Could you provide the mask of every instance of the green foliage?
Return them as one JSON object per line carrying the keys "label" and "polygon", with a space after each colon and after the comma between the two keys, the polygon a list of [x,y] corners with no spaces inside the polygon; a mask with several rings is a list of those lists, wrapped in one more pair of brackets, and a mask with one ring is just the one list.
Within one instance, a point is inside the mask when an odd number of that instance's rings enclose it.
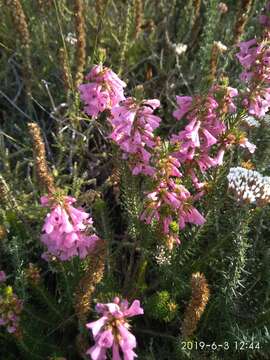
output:
{"label": "green foliage", "polygon": [[178,305],[172,300],[170,295],[168,291],[162,291],[156,293],[147,299],[147,300],[145,308],[150,317],[160,321],[170,322],[171,321],[176,317],[177,313]]}
{"label": "green foliage", "polygon": [[[92,295],[89,321],[95,320],[94,305],[98,302],[111,302],[115,296],[123,296],[131,300],[137,297],[143,302],[145,316],[131,322],[138,341],[138,358],[144,360],[225,359],[270,359],[270,253],[269,246],[270,228],[269,205],[262,208],[238,205],[228,193],[226,176],[230,167],[238,165],[243,161],[251,160],[259,171],[270,177],[270,126],[265,120],[258,129],[248,129],[248,138],[257,145],[256,153],[249,157],[245,151],[228,151],[223,166],[209,173],[204,180],[208,183],[209,192],[201,199],[199,209],[207,220],[203,227],[186,227],[180,234],[181,245],[171,252],[164,248],[165,243],[156,223],[146,225],[140,219],[146,192],[152,184],[132,175],[126,162],[108,140],[105,115],[93,120],[86,116],[74,85],[76,44],[71,43],[68,35],[75,36],[74,1],[60,0],[21,0],[30,36],[30,59],[32,68],[31,77],[25,77],[25,50],[22,46],[19,34],[13,23],[11,9],[4,0],[0,4],[0,184],[4,190],[0,205],[0,226],[6,230],[0,241],[0,270],[4,269],[8,275],[8,282],[25,304],[21,321],[23,337],[17,339],[0,328],[0,360],[60,359],[75,360],[85,358],[78,342],[78,322],[74,310],[74,298],[78,285],[88,266],[87,260],[74,259],[70,262],[46,261],[40,258],[43,251],[40,236],[46,210],[39,205],[40,190],[33,159],[32,146],[27,129],[27,122],[32,121],[39,123],[46,146],[48,162],[58,187],[78,198],[78,202],[93,216],[96,232],[107,244],[104,277]],[[227,1],[228,12],[222,15],[218,10],[219,1],[143,0],[140,32],[136,34],[135,0],[84,0],[85,9],[87,55],[85,73],[95,63],[101,62],[118,72],[127,84],[127,94],[148,98],[159,98],[162,104],[159,114],[163,119],[158,135],[165,140],[174,132],[182,127],[182,122],[175,122],[171,114],[175,107],[175,94],[193,95],[208,88],[212,45],[214,41],[221,41],[229,50],[219,57],[217,75],[228,74],[231,85],[239,85],[239,69],[235,62],[234,27],[241,2]],[[210,287],[210,300],[190,343],[222,344],[227,340],[230,344],[230,350],[210,351],[184,348],[180,331],[186,307],[191,297],[190,277],[196,271],[204,273]],[[257,21],[258,12],[266,2],[262,0],[253,0],[242,39],[254,37],[260,30]],[[30,262],[39,268],[41,281],[35,286],[28,281],[26,274]],[[66,89],[59,53],[60,48],[64,49],[70,86]],[[260,342],[260,349],[234,350],[232,344],[253,342]],[[232,117],[227,121],[230,129],[238,119]],[[187,45],[186,51],[178,53],[179,45]],[[178,225],[172,222],[171,229],[178,233]],[[195,3],[201,3],[196,18]],[[31,96],[26,92],[27,86],[31,86]],[[113,172],[117,180],[110,181]]]}

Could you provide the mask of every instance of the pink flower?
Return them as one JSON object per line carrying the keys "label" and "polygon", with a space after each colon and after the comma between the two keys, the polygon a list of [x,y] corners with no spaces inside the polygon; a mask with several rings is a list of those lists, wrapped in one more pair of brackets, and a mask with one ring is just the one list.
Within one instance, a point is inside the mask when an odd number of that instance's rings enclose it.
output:
{"label": "pink flower", "polygon": [[169,227],[173,220],[172,221],[172,216],[167,216],[163,218],[163,232],[164,234],[168,234],[170,232],[170,228]]}
{"label": "pink flower", "polygon": [[236,55],[244,70],[240,75],[240,79],[244,82],[246,82],[248,87],[244,96],[243,104],[250,114],[260,118],[264,117],[270,107],[270,89],[269,85],[270,81],[270,54],[269,39],[270,33],[266,30],[265,37],[261,41],[254,39],[239,44],[240,52]]}
{"label": "pink flower", "polygon": [[190,169],[189,172],[189,174],[191,177],[192,182],[195,188],[198,190],[202,189],[204,186],[204,182],[200,182],[198,178],[193,169]]}
{"label": "pink flower", "polygon": [[166,204],[167,203],[171,207],[175,209],[179,208],[180,204],[181,204],[178,198],[177,199],[177,194],[173,192],[170,192],[166,190],[164,190],[162,194],[162,198]]}
{"label": "pink flower", "polygon": [[169,155],[168,158],[167,163],[164,164],[165,172],[167,176],[177,177],[181,177],[182,175],[179,169],[181,165],[179,161],[175,158],[173,156]]}
{"label": "pink flower", "polygon": [[[218,144],[219,139],[226,129],[225,125],[221,119],[221,113],[233,112],[237,109],[231,100],[239,94],[236,89],[229,87],[214,85],[210,90],[208,96],[205,98],[196,97],[193,102],[194,106],[192,110],[186,115],[188,122],[184,129],[177,134],[179,135],[173,134],[171,138],[171,144],[178,144],[179,149],[172,154],[178,159],[181,164],[189,163],[191,162],[197,165],[202,172],[204,172],[208,169],[217,165],[216,161],[210,156],[212,146]],[[220,103],[217,102],[214,96],[218,96]]]}
{"label": "pink flower", "polygon": [[95,234],[87,235],[85,231],[91,229],[93,222],[89,214],[80,209],[77,209],[71,205],[77,200],[69,196],[63,197],[62,201],[58,203],[46,196],[41,197],[41,204],[44,206],[51,207],[51,212],[47,215],[42,231],[41,240],[47,247],[50,254],[55,256],[62,260],[68,260],[74,256],[78,256],[81,258],[85,258],[89,252],[93,250],[95,245],[99,238]]}
{"label": "pink flower", "polygon": [[133,360],[137,356],[133,350],[136,346],[136,338],[130,331],[130,326],[127,320],[130,317],[143,314],[144,312],[140,305],[139,300],[134,300],[129,308],[128,303],[125,299],[121,302],[119,298],[115,298],[113,303],[101,304],[102,303],[97,304],[96,311],[101,314],[101,318],[98,320],[87,324],[86,327],[91,330],[96,344],[90,348],[87,353],[91,358],[93,360],[107,360],[106,352],[112,347],[112,360],[122,360],[122,356],[120,354],[120,349],[125,360]]}
{"label": "pink flower", "polygon": [[7,277],[6,276],[5,272],[4,271],[0,271],[0,283],[3,282],[5,282]]}
{"label": "pink flower", "polygon": [[202,225],[205,223],[205,219],[198,211],[198,210],[193,207],[189,205],[186,210],[184,207],[183,207],[179,213],[179,227],[181,230],[185,228],[186,224],[187,223],[191,223],[197,225]]}
{"label": "pink flower", "polygon": [[240,147],[246,148],[248,149],[250,153],[254,153],[256,149],[256,145],[249,142],[247,138],[244,138],[240,140]]}
{"label": "pink flower", "polygon": [[181,224],[180,228],[182,228],[184,227],[186,222],[191,223],[197,225],[203,225],[205,222],[205,218],[201,215],[197,209],[191,206],[191,207],[188,208],[188,210],[183,210],[183,211],[179,213],[180,220],[180,224]]}
{"label": "pink flower", "polygon": [[270,107],[270,87],[266,89],[261,91],[256,94],[257,95],[254,94],[249,101],[249,114],[254,115],[260,118],[264,117],[268,111]]}
{"label": "pink flower", "polygon": [[123,88],[127,85],[111,70],[101,65],[95,65],[90,72],[86,77],[89,82],[85,84],[81,84],[79,87],[81,98],[84,101],[85,105],[84,111],[91,116],[96,117],[102,112],[108,109],[109,110],[116,105],[121,101],[125,99]]}
{"label": "pink flower", "polygon": [[178,104],[178,109],[173,112],[173,116],[178,120],[181,120],[184,115],[190,110],[193,100],[193,98],[189,96],[176,96],[177,106]]}
{"label": "pink flower", "polygon": [[256,39],[252,39],[247,41],[239,43],[240,51],[240,52],[236,54],[237,57],[242,66],[247,69],[251,67],[256,59],[257,54],[259,49],[257,45],[258,45]]}
{"label": "pink flower", "polygon": [[185,128],[185,130],[181,133],[180,138],[186,139],[190,141],[190,146],[195,147],[200,147],[199,130],[200,130],[201,122],[194,118]]}
{"label": "pink flower", "polygon": [[[205,221],[202,215],[191,204],[195,199],[183,185],[175,183],[173,179],[169,178],[167,182],[163,181],[156,187],[155,191],[147,194],[147,198],[145,208],[141,216],[141,220],[146,222],[148,225],[154,218],[160,223],[162,231],[166,238],[170,248],[176,243],[180,243],[178,236],[178,229],[177,222],[181,230],[184,228],[186,223],[192,223],[198,225],[202,225]],[[197,180],[194,171],[191,175]]]}
{"label": "pink flower", "polygon": [[217,143],[218,140],[206,129],[203,129],[202,132],[202,134],[204,138],[204,147],[208,148]]}
{"label": "pink flower", "polygon": [[227,95],[225,99],[226,103],[227,101],[227,106],[229,113],[233,113],[236,112],[236,107],[234,103],[233,102],[233,98],[238,96],[238,90],[234,88],[230,87],[227,87]]}
{"label": "pink flower", "polygon": [[148,176],[153,177],[156,171],[153,167],[143,163],[137,163],[133,169],[132,168],[132,173],[133,175],[144,174]]}
{"label": "pink flower", "polygon": [[210,153],[205,152],[201,152],[201,153],[197,160],[196,161],[202,173],[206,172],[206,171],[212,167],[215,167],[217,164],[214,158],[213,158],[208,154]]}
{"label": "pink flower", "polygon": [[222,165],[225,152],[225,149],[224,148],[220,148],[214,160],[216,165],[218,166]]}
{"label": "pink flower", "polygon": [[123,152],[125,159],[129,158],[133,174],[136,175],[142,173],[146,175],[151,176],[155,173],[155,169],[150,164],[151,152],[149,151],[156,146],[156,139],[153,133],[155,129],[159,126],[161,119],[157,116],[153,114],[154,110],[159,107],[160,103],[157,99],[149,100],[145,100],[138,103],[134,98],[128,98],[112,108],[110,122],[114,131],[108,136],[115,142],[116,142]]}

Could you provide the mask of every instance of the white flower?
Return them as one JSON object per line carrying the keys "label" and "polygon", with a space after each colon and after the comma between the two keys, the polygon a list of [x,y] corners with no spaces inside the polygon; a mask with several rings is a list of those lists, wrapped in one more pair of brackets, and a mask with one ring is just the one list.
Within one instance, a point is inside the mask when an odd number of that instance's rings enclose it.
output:
{"label": "white flower", "polygon": [[226,48],[228,47],[221,42],[219,41],[214,41],[214,46],[222,53],[226,51],[227,51],[228,48]]}
{"label": "white flower", "polygon": [[172,257],[170,253],[166,247],[162,245],[158,245],[156,248],[155,256],[154,257],[156,262],[159,266],[166,265],[170,265],[171,263]]}
{"label": "white flower", "polygon": [[228,10],[228,6],[224,3],[222,2],[218,4],[218,9],[221,14],[225,14]]}
{"label": "white flower", "polygon": [[235,196],[237,200],[247,203],[254,203],[258,205],[264,205],[270,202],[270,177],[265,176],[265,177],[258,172],[253,170],[246,169],[241,167],[235,167],[231,168],[227,177],[229,185],[228,186],[229,188]]}
{"label": "white flower", "polygon": [[248,116],[243,119],[243,120],[246,125],[248,125],[248,127],[256,127],[256,128],[260,127],[260,123],[252,116]]}
{"label": "white flower", "polygon": [[77,39],[75,35],[75,34],[69,32],[65,38],[66,41],[72,45],[75,45],[77,43]]}
{"label": "white flower", "polygon": [[187,45],[182,43],[176,43],[178,44],[173,44],[173,47],[177,55],[179,56],[184,53],[185,53],[187,49]]}

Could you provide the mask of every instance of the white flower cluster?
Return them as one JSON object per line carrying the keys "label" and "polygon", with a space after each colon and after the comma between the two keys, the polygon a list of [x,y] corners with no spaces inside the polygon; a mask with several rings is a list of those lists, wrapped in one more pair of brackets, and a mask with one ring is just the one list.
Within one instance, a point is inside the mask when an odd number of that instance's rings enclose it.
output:
{"label": "white flower cluster", "polygon": [[187,45],[186,44],[178,43],[176,44],[172,44],[172,46],[174,49],[176,54],[179,56],[186,52],[187,48]]}
{"label": "white flower cluster", "polygon": [[166,247],[161,245],[158,245],[156,249],[155,255],[154,256],[156,263],[160,266],[169,265],[171,264],[172,256]]}
{"label": "white flower cluster", "polygon": [[225,45],[220,41],[214,41],[214,46],[222,53],[226,51],[228,50],[226,49],[228,49],[226,45]]}
{"label": "white flower cluster", "polygon": [[227,177],[229,184],[229,188],[233,193],[238,201],[241,201],[247,203],[254,203],[260,206],[264,205],[270,202],[270,177],[263,176],[259,172],[252,170],[247,169],[240,167],[235,167],[230,169],[230,171]]}
{"label": "white flower cluster", "polygon": [[244,118],[243,121],[248,127],[253,127],[257,128],[261,126],[260,125],[259,121],[258,121],[252,116],[248,116]]}

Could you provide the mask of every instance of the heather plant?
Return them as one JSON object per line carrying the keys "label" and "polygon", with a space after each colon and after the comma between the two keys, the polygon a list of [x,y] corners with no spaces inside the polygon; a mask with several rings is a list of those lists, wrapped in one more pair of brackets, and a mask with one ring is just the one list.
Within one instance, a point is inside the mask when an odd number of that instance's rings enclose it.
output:
{"label": "heather plant", "polygon": [[269,165],[270,107],[270,4],[265,1],[219,1],[81,0],[5,0],[0,3],[0,98],[0,359],[111,360],[258,359],[270,359],[269,227],[270,177]]}

